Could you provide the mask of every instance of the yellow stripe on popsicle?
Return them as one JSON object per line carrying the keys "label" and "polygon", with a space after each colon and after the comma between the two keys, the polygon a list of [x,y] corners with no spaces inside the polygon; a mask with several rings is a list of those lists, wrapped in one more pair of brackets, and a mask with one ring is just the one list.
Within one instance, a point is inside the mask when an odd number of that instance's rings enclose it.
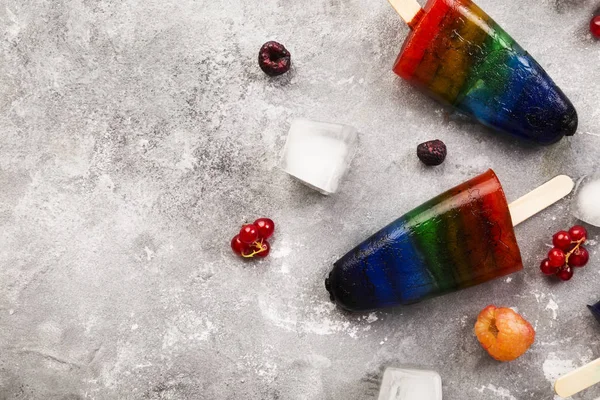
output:
{"label": "yellow stripe on popsicle", "polygon": [[[487,38],[487,34],[476,24],[471,21],[464,18],[454,8],[452,13],[454,18],[453,29],[448,37],[449,43],[447,43],[448,49],[439,60],[440,66],[428,87],[449,103],[454,103],[470,74],[472,66],[477,60],[480,51],[481,45]],[[478,8],[471,10],[475,13],[482,11]],[[487,17],[483,12],[479,17],[483,19]]]}

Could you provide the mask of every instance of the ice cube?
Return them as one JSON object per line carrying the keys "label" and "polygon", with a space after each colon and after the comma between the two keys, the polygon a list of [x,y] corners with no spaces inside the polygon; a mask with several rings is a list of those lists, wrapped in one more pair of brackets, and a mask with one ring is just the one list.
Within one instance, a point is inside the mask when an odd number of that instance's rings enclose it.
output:
{"label": "ice cube", "polygon": [[336,192],[341,180],[346,173],[354,155],[358,137],[357,131],[352,127],[338,124],[318,122],[305,119],[294,119],[291,124],[280,165],[283,170],[300,181],[324,194],[331,194]]}
{"label": "ice cube", "polygon": [[571,208],[574,216],[580,220],[589,224],[600,227],[600,174],[590,175],[585,177],[578,183],[575,195],[574,195]]}
{"label": "ice cube", "polygon": [[408,368],[387,368],[384,373],[383,379],[378,400],[442,400],[442,388],[441,377],[437,372],[433,371]]}

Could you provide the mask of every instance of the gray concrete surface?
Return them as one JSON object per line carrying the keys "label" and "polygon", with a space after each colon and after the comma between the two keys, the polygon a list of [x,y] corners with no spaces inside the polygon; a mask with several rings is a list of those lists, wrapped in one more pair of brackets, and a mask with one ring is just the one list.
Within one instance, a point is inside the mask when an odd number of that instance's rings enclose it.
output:
{"label": "gray concrete surface", "polygon": [[[322,281],[334,260],[377,229],[428,198],[491,167],[497,172],[511,200],[561,172],[577,177],[600,165],[597,148],[600,144],[600,42],[593,41],[586,28],[595,4],[589,0],[480,0],[480,4],[537,58],[574,102],[580,114],[580,133],[549,148],[532,148],[500,137],[469,121],[453,116],[397,78],[390,69],[408,29],[384,0],[176,0],[0,0],[0,399],[375,399],[384,366],[410,364],[438,370],[443,379],[445,399],[553,399],[551,385],[556,376],[600,356],[600,328],[584,306],[600,299],[599,230],[592,231],[591,264],[566,284],[541,277],[537,266],[549,246],[551,233],[576,223],[565,200],[517,228],[526,269],[510,277],[410,307],[359,315],[343,314],[329,302]],[[290,120],[296,116],[354,125],[361,133],[360,152],[337,196],[324,197],[288,178],[276,168]],[[478,312],[489,303],[514,307],[534,324],[538,338],[529,352],[515,362],[501,364],[491,360],[479,346],[471,330]],[[228,243],[241,223],[265,215],[278,223],[271,257],[248,264],[233,256]],[[263,75],[256,63],[258,48],[268,39],[280,40],[292,52],[294,71],[275,80]],[[434,138],[445,140],[450,152],[445,164],[435,169],[424,168],[414,155],[417,143]],[[591,399],[600,395],[600,385],[574,398]]]}

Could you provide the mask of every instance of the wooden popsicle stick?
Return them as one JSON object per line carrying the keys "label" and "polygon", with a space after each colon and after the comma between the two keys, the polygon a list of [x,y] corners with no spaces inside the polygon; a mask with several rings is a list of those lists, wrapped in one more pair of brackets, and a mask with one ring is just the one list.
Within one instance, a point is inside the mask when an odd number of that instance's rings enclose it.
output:
{"label": "wooden popsicle stick", "polygon": [[574,186],[574,182],[569,176],[563,175],[559,175],[520,198],[509,204],[509,208],[512,218],[513,226],[516,226],[527,219],[543,210],[569,194],[572,190]]}
{"label": "wooden popsicle stick", "polygon": [[400,16],[412,29],[415,24],[415,21],[419,19],[417,16],[423,13],[422,8],[416,0],[388,0],[392,6]]}
{"label": "wooden popsicle stick", "polygon": [[593,361],[573,371],[572,371],[561,377],[555,382],[555,392],[561,397],[567,398],[595,384],[600,382],[600,358]]}

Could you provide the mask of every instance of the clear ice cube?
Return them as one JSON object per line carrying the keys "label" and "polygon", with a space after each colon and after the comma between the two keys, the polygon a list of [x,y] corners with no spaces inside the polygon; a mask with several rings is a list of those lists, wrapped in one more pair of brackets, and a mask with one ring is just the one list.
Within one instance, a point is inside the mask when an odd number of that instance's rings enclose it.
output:
{"label": "clear ice cube", "polygon": [[326,195],[335,193],[341,181],[348,169],[355,152],[358,136],[357,131],[352,127],[338,124],[318,122],[305,119],[294,119],[291,124],[280,165],[283,170],[300,181]]}
{"label": "clear ice cube", "polygon": [[378,400],[442,400],[442,384],[440,375],[434,371],[424,370],[409,368],[387,368],[384,373],[383,379]]}
{"label": "clear ice cube", "polygon": [[580,220],[589,224],[600,227],[600,173],[594,175],[586,176],[578,183],[574,197],[573,197],[571,209],[574,216]]}

